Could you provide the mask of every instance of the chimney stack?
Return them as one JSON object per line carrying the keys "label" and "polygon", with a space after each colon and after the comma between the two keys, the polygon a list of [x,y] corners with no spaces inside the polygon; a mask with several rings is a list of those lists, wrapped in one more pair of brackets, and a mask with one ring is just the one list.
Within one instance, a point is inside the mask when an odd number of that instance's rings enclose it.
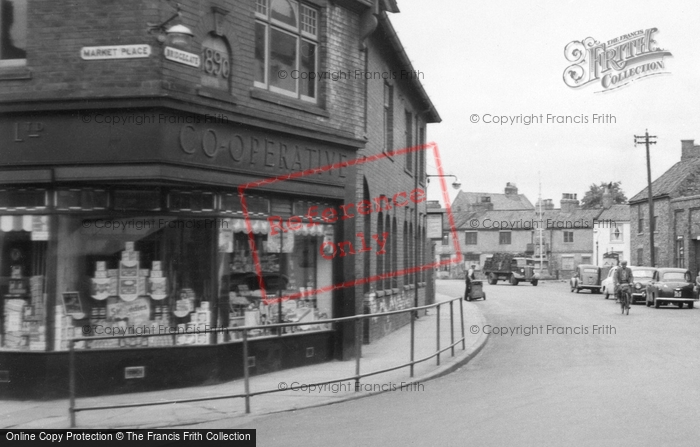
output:
{"label": "chimney stack", "polygon": [[516,185],[512,183],[508,182],[506,185],[505,190],[505,195],[509,197],[512,196],[517,196],[518,194],[518,189]]}
{"label": "chimney stack", "polygon": [[566,213],[570,213],[574,211],[578,208],[579,202],[577,199],[577,194],[569,193],[563,193],[563,195],[560,203],[561,205],[561,212]]}
{"label": "chimney stack", "polygon": [[694,145],[694,140],[681,140],[682,145],[682,149],[681,162],[688,162],[696,160],[700,157],[700,146]]}
{"label": "chimney stack", "polygon": [[613,197],[611,189],[612,189],[612,183],[609,183],[609,184],[605,186],[605,190],[602,196],[602,205],[604,209],[609,209],[613,204]]}

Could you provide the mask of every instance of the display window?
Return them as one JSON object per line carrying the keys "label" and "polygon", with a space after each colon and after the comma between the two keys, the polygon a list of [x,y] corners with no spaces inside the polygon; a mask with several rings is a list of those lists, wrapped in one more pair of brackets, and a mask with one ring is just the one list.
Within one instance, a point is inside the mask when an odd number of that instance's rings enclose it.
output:
{"label": "display window", "polygon": [[[266,220],[251,221],[252,238],[243,219],[224,219],[225,224],[220,229],[218,262],[221,281],[220,297],[227,298],[229,306],[227,315],[222,315],[220,323],[229,327],[254,326],[290,322],[310,322],[332,318],[332,292],[317,292],[332,285],[332,260],[324,258],[319,251],[324,241],[334,239],[334,225],[316,225],[309,229],[306,225],[298,231],[291,231],[271,236]],[[326,324],[300,326],[285,332],[331,329]],[[253,337],[277,335],[265,330],[252,330],[249,335]],[[257,275],[253,250],[257,250],[257,256],[262,275]],[[230,337],[222,337],[224,341],[239,338],[241,333],[232,333]]]}
{"label": "display window", "polygon": [[46,266],[49,235],[49,217],[42,215],[1,215],[0,220],[0,293],[3,297],[0,301],[0,339],[0,350],[38,350],[42,351],[46,349]]}
{"label": "display window", "polygon": [[[148,215],[114,218],[106,215],[86,217],[62,214],[58,219],[58,257],[57,296],[61,302],[56,306],[55,335],[56,350],[66,349],[68,338],[83,336],[86,340],[76,343],[76,348],[107,348],[193,344],[208,344],[211,336],[203,332],[212,327],[212,300],[216,289],[210,267],[214,250],[213,244],[217,219]],[[101,340],[89,340],[93,336],[128,335],[133,334],[160,334],[156,337]]]}
{"label": "display window", "polygon": [[[104,349],[220,343],[240,340],[241,332],[209,334],[207,330],[291,322],[309,323],[332,318],[333,257],[319,252],[327,241],[335,241],[335,226],[319,222],[280,233],[271,230],[269,222],[270,200],[259,197],[250,199],[254,216],[248,223],[241,217],[220,217],[212,214],[235,214],[235,208],[223,209],[225,195],[193,191],[172,191],[166,196],[157,191],[110,191],[103,189],[61,189],[51,192],[34,188],[0,192],[0,203],[6,212],[41,212],[54,205],[57,215],[0,214],[0,336],[0,350],[69,350],[69,340],[76,339],[75,349]],[[251,329],[249,337],[277,336],[298,332],[332,329],[329,325],[317,323],[278,331]],[[291,200],[275,198],[275,209],[287,216],[294,213]],[[98,341],[98,336],[156,335],[152,337],[126,337]]]}

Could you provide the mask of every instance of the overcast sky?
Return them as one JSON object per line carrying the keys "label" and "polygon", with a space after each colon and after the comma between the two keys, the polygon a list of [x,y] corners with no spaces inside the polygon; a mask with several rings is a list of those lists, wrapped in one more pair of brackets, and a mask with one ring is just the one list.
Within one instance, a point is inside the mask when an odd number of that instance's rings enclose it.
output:
{"label": "overcast sky", "polygon": [[[526,2],[514,0],[442,0],[433,3],[416,0],[398,0],[401,13],[389,15],[416,70],[422,72],[422,82],[444,121],[428,127],[428,140],[438,143],[446,172],[459,175],[464,191],[503,192],[506,182],[513,182],[534,204],[537,200],[540,171],[543,198],[553,198],[557,206],[563,193],[577,193],[580,199],[592,183],[620,181],[629,199],[646,186],[646,160],[644,146],[634,146],[633,135],[642,135],[647,127],[650,134],[658,136],[658,143],[652,147],[652,179],[656,178],[680,159],[682,139],[700,139],[700,46],[697,42],[700,20],[700,2],[675,0],[553,1]],[[654,38],[657,46],[671,52],[673,56],[664,58],[666,75],[652,76],[611,92],[599,93],[600,83],[577,89],[570,88],[563,82],[563,73],[571,63],[565,58],[564,47],[571,42],[591,37],[602,42],[647,28],[657,28]],[[588,124],[483,124],[483,114],[502,115],[527,115],[588,116]],[[590,121],[594,114],[615,116],[615,123],[595,124]],[[429,189],[430,199],[439,199],[439,187],[434,182]],[[469,122],[472,114],[479,115],[480,123]]]}

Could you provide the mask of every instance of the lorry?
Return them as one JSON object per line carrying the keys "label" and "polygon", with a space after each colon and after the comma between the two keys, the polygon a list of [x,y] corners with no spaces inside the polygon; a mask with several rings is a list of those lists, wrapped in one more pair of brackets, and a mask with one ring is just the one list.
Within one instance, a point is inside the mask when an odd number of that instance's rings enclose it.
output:
{"label": "lorry", "polygon": [[508,281],[513,285],[518,285],[519,282],[529,282],[534,286],[538,285],[539,276],[535,271],[535,260],[523,254],[513,253],[496,253],[486,258],[482,271],[491,285],[496,284],[498,280],[504,280]]}

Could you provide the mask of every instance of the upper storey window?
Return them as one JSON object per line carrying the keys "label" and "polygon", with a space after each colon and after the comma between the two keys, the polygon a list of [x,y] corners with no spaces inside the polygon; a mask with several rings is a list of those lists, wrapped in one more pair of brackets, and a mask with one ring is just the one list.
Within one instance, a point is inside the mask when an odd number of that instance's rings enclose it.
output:
{"label": "upper storey window", "polygon": [[287,0],[257,0],[256,9],[255,86],[274,92],[316,103],[318,86],[314,74],[317,70],[318,60],[318,27],[319,11],[300,2]]}
{"label": "upper storey window", "polygon": [[0,67],[17,66],[22,66],[26,65],[27,25],[27,0],[0,0]]}

